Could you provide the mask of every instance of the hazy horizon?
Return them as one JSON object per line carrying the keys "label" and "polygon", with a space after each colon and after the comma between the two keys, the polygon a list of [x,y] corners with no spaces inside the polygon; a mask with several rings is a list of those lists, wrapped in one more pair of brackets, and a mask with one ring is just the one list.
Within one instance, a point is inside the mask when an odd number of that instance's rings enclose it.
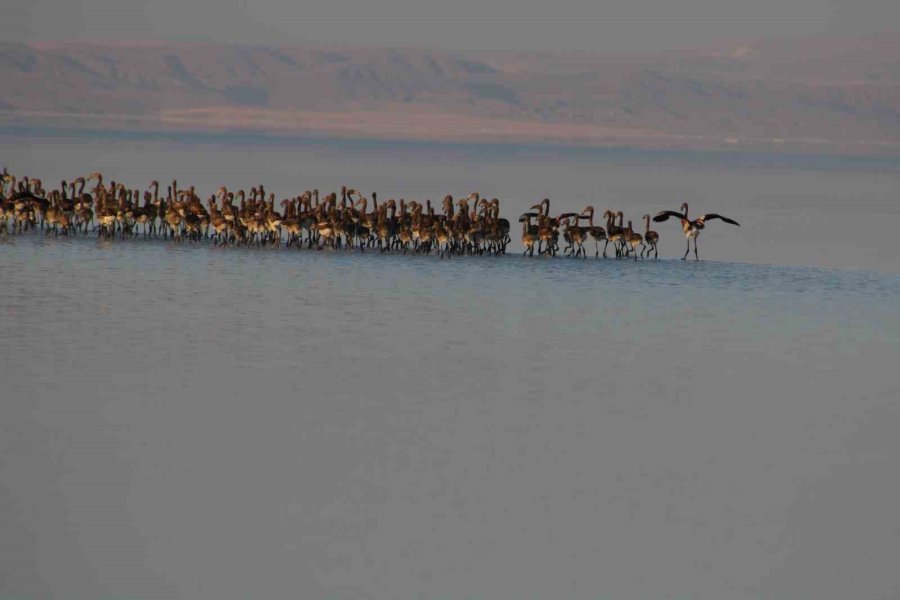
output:
{"label": "hazy horizon", "polygon": [[[0,600],[62,597],[70,600],[187,598],[430,599],[561,599],[831,600],[896,598],[899,589],[900,387],[900,263],[894,241],[900,220],[900,2],[884,0],[561,0],[555,3],[493,0],[247,0],[235,3],[114,0],[11,0],[0,22],[0,168],[12,175],[0,191],[0,376],[4,397],[0,411]],[[511,226],[507,256],[481,251],[503,224],[492,217],[428,231],[418,219],[419,249],[396,247],[402,227],[385,226],[386,206],[466,198],[494,199]],[[559,231],[559,256],[522,256],[533,237],[517,217],[547,197],[546,215],[590,214],[582,259],[564,256],[574,230]],[[210,208],[207,222],[218,228],[220,185],[237,198],[231,230],[243,240],[167,234],[198,222],[194,206],[165,201],[162,214],[137,206],[155,179],[162,199],[190,190]],[[315,188],[322,198],[345,187],[370,200],[308,220],[287,201]],[[653,258],[617,260],[602,216],[607,209],[654,247]],[[680,219],[651,220],[685,203],[704,228],[691,259]],[[92,193],[87,213],[78,178],[98,172],[122,194]],[[448,228],[459,241],[451,259],[428,244]],[[250,186],[273,205],[246,213]],[[301,244],[284,245],[295,225],[306,226]],[[123,235],[103,236],[112,220]]]}
{"label": "hazy horizon", "polygon": [[565,0],[549,5],[528,0],[514,4],[500,0],[460,0],[454,4],[425,0],[310,0],[299,6],[286,0],[249,0],[228,4],[203,2],[84,0],[80,2],[13,0],[6,13],[19,17],[0,21],[0,35],[8,42],[51,41],[205,41],[284,45],[308,43],[325,43],[405,47],[424,46],[450,51],[542,51],[608,53],[651,53],[736,39],[819,35],[862,36],[897,31],[883,24],[900,22],[900,4],[879,0],[760,0],[754,3],[721,2],[714,0],[609,0],[601,4],[583,0]]}

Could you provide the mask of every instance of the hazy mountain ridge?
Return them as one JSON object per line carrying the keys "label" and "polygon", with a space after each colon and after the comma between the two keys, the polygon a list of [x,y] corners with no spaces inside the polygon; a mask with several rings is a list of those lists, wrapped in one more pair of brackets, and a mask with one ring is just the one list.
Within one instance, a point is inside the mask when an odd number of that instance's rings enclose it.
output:
{"label": "hazy mountain ridge", "polygon": [[462,57],[428,50],[310,46],[282,48],[208,43],[0,44],[0,123],[79,127],[87,125],[120,128],[246,128],[283,132],[444,139],[516,139],[597,144],[639,141],[643,145],[692,145],[762,143],[872,144],[876,147],[891,147],[900,141],[900,36],[885,35],[859,40],[778,40],[662,57],[577,56],[512,53]]}

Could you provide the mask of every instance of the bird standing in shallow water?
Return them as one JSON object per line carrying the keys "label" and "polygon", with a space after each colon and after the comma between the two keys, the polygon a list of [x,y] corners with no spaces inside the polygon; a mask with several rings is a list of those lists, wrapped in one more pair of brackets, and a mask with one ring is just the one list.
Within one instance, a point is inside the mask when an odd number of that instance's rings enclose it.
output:
{"label": "bird standing in shallow water", "polygon": [[685,260],[690,250],[690,240],[694,239],[694,246],[695,260],[699,260],[697,245],[697,238],[703,228],[704,230],[706,221],[717,219],[723,220],[723,221],[740,227],[739,223],[727,217],[713,213],[709,213],[692,220],[688,219],[688,204],[684,202],[681,206],[682,213],[671,211],[661,211],[652,219],[656,222],[663,222],[672,217],[680,219],[685,236],[687,239],[687,248],[682,260]]}
{"label": "bird standing in shallow water", "polygon": [[647,247],[646,253],[648,257],[651,250],[654,252],[654,259],[658,258],[658,249],[659,233],[650,229],[650,220],[651,218],[649,214],[645,214],[644,217],[645,223],[645,230],[644,237]]}

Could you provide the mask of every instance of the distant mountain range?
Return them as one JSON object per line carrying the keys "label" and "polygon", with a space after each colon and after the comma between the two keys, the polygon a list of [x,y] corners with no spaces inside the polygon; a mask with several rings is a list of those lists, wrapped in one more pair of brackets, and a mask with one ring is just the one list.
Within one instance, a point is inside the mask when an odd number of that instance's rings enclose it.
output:
{"label": "distant mountain range", "polygon": [[519,142],[650,147],[718,148],[900,154],[900,34],[852,39],[817,38],[763,40],[661,56],[558,55],[518,53],[457,56],[429,50],[325,46],[275,47],[209,43],[0,43],[0,126],[81,129],[212,131],[247,130],[277,134],[461,141]]}

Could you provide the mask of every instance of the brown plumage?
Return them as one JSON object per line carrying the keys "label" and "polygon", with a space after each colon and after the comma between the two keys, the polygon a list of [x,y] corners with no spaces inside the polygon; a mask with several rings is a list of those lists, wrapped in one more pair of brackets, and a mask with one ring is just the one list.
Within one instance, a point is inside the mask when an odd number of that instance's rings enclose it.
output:
{"label": "brown plumage", "polygon": [[650,214],[644,214],[645,228],[644,239],[647,245],[647,253],[648,257],[651,249],[654,251],[654,258],[658,258],[658,247],[659,235],[657,232],[650,229]]}

